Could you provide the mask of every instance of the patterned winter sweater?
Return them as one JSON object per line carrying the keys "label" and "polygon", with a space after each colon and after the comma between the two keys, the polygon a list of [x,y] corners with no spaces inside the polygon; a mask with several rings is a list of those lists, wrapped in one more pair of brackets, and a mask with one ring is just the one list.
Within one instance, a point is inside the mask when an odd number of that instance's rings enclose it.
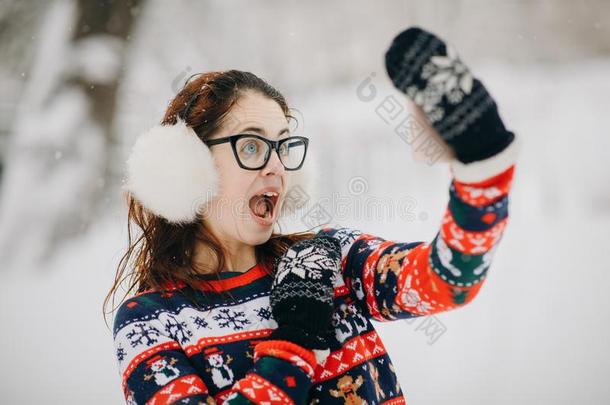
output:
{"label": "patterned winter sweater", "polygon": [[119,308],[114,319],[113,334],[123,392],[128,404],[345,404],[402,404],[406,402],[389,355],[371,321],[381,322],[425,316],[462,307],[473,300],[486,278],[493,254],[503,234],[508,218],[508,195],[515,167],[516,145],[512,146],[488,160],[465,165],[455,161],[450,164],[452,178],[449,190],[449,200],[439,231],[431,242],[402,242],[389,240],[349,228],[324,228],[318,232],[338,238],[342,247],[341,276],[334,285],[335,307],[333,318],[336,333],[330,343],[331,354],[319,364],[312,352],[291,343],[265,339],[277,326],[270,309],[269,297],[272,278],[270,269],[259,264],[244,272],[222,272],[220,281],[209,275],[200,276],[209,282],[191,290],[201,308],[197,308],[179,292],[187,286],[169,283],[165,291],[146,291],[126,300]]}

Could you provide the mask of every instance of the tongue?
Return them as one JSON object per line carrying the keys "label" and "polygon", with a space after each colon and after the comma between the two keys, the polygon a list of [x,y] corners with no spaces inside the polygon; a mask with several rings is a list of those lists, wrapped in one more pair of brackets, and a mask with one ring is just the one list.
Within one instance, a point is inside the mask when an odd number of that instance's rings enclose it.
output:
{"label": "tongue", "polygon": [[261,196],[255,196],[250,199],[249,206],[252,211],[258,216],[264,218],[271,214],[271,205],[270,201],[266,198]]}

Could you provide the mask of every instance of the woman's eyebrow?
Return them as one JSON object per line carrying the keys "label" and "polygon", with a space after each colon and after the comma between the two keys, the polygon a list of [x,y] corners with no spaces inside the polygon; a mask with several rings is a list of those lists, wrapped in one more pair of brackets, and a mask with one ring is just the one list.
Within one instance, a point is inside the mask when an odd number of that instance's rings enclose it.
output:
{"label": "woman's eyebrow", "polygon": [[[256,132],[263,135],[265,134],[265,131],[262,129],[258,127],[249,127],[244,129],[243,129],[239,132],[244,132],[249,131]],[[290,132],[288,128],[284,128],[279,132],[278,136],[282,135],[282,134]]]}

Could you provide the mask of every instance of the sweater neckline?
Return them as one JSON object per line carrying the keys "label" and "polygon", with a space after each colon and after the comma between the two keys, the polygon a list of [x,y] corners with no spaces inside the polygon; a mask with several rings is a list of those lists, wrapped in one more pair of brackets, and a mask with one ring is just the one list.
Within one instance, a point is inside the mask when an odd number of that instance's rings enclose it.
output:
{"label": "sweater neckline", "polygon": [[[226,271],[220,272],[218,276],[215,274],[201,274],[196,276],[197,280],[195,283],[195,288],[206,291],[224,291],[246,285],[265,276],[269,275],[265,266],[261,263],[258,263],[253,266],[244,272],[234,271]],[[168,289],[176,289],[184,287],[186,285],[181,281],[175,282],[168,282],[163,286]]]}
{"label": "sweater neckline", "polygon": [[260,264],[258,263],[250,268],[244,271],[221,271],[218,275],[211,273],[199,274],[194,277],[200,279],[209,280],[207,279],[213,280],[217,280],[218,278],[223,279],[227,279],[240,276],[247,273],[251,271],[256,271]]}

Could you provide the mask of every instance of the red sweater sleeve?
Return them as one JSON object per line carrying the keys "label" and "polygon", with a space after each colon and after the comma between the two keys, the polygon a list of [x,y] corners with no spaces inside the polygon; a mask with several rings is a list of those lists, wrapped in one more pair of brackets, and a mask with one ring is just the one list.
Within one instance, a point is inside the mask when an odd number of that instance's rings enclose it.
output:
{"label": "red sweater sleeve", "polygon": [[449,200],[439,230],[431,241],[402,242],[389,240],[349,228],[324,228],[319,233],[333,236],[339,239],[342,246],[342,274],[349,291],[368,317],[378,321],[388,321],[438,313],[460,307],[472,301],[481,288],[487,275],[495,252],[508,222],[508,204],[519,144],[514,143],[497,155],[485,160],[465,165],[457,161],[450,162],[452,178],[449,190]]}

